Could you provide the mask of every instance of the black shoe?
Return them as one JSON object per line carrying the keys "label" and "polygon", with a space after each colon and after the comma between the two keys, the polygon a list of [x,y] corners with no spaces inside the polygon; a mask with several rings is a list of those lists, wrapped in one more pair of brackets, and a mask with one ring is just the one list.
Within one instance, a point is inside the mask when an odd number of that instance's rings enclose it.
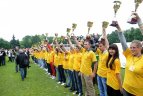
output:
{"label": "black shoe", "polygon": [[68,89],[70,90],[70,92],[76,91],[72,88]]}
{"label": "black shoe", "polygon": [[83,93],[79,93],[78,96],[83,96]]}
{"label": "black shoe", "polygon": [[79,92],[74,93],[77,94],[79,94]]}
{"label": "black shoe", "polygon": [[68,88],[71,86],[66,85],[63,87]]}

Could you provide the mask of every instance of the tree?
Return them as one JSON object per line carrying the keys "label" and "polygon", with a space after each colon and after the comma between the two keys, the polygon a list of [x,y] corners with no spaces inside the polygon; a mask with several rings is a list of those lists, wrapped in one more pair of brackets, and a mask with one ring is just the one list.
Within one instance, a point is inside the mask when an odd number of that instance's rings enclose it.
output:
{"label": "tree", "polygon": [[15,40],[15,36],[13,34],[12,40],[10,42],[11,48],[15,48],[16,46],[20,46],[19,40]]}
{"label": "tree", "polygon": [[1,38],[0,39],[0,48],[9,49],[10,49],[10,43],[7,41]]}

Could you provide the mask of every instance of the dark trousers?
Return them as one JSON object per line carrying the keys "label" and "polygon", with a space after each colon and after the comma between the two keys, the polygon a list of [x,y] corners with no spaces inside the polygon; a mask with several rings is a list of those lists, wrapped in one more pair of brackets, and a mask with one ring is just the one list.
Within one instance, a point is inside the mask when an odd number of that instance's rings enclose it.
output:
{"label": "dark trousers", "polygon": [[58,75],[60,76],[61,80],[60,82],[66,83],[66,80],[64,72],[63,65],[59,65],[58,68],[59,74]]}
{"label": "dark trousers", "polygon": [[2,57],[0,61],[1,64],[4,65],[5,65],[5,57]]}
{"label": "dark trousers", "polygon": [[74,80],[75,84],[74,82],[75,86],[75,88],[78,93],[83,93],[82,90],[82,84],[81,75],[79,75],[79,72],[74,70],[73,72]]}
{"label": "dark trousers", "polygon": [[107,92],[108,96],[123,96],[123,94],[119,91],[121,90],[116,90],[111,87],[107,85]]}
{"label": "dark trousers", "polygon": [[27,72],[27,68],[26,67],[24,68],[20,68],[20,72],[22,80],[24,80],[25,77],[26,79]]}
{"label": "dark trousers", "polygon": [[124,89],[123,88],[123,92],[124,96],[136,96],[128,92]]}
{"label": "dark trousers", "polygon": [[16,64],[15,69],[17,73],[20,69],[18,64]]}
{"label": "dark trousers", "polygon": [[74,91],[75,91],[75,86],[74,82],[75,84],[74,80],[73,71],[70,70],[68,71],[71,82],[71,88],[70,89]]}
{"label": "dark trousers", "polygon": [[49,63],[47,63],[48,73],[50,73],[51,76],[52,73],[51,68]]}

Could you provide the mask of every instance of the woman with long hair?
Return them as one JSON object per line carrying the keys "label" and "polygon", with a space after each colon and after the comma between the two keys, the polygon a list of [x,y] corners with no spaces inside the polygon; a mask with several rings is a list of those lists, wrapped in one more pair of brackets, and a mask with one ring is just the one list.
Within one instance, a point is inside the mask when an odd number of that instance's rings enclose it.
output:
{"label": "woman with long hair", "polygon": [[108,96],[123,96],[121,92],[122,92],[122,84],[120,72],[121,66],[119,58],[119,52],[118,48],[116,44],[113,44],[109,46],[108,51],[109,54],[108,57],[106,64],[107,69],[108,67],[107,72],[107,82],[106,80],[107,86],[107,92]]}

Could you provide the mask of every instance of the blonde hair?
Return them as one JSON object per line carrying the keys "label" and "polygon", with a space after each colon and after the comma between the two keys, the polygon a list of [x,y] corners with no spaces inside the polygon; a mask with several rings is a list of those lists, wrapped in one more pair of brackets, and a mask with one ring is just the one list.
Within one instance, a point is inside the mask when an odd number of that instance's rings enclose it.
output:
{"label": "blonde hair", "polygon": [[138,48],[142,48],[142,44],[141,41],[137,40],[133,40],[131,43],[132,45],[134,42],[134,45],[135,43]]}

